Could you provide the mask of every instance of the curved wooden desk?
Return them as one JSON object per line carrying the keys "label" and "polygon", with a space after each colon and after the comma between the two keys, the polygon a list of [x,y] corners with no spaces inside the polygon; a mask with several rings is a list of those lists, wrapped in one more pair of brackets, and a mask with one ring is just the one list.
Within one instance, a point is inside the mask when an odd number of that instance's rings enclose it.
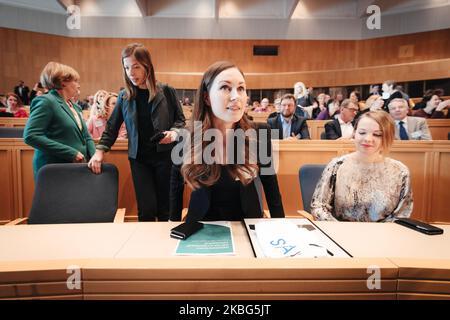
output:
{"label": "curved wooden desk", "polygon": [[[0,226],[0,298],[81,299],[221,299],[361,299],[450,298],[450,226],[444,226],[444,235],[424,237],[420,234],[395,224],[343,223],[317,222],[318,226],[351,254],[353,258],[293,259],[258,259],[254,257],[244,226],[236,221],[232,225],[236,249],[236,256],[184,257],[173,255],[177,240],[169,238],[169,230],[178,223],[167,222],[155,223],[145,223]],[[381,277],[380,288],[369,289],[368,282],[372,266],[378,266]],[[80,273],[78,288],[69,289],[66,282],[73,274],[73,269]]]}

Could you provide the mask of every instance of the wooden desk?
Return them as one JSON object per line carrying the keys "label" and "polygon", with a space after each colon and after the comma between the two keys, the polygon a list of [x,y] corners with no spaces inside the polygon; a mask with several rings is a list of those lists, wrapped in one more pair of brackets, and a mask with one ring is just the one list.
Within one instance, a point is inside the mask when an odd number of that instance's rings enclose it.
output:
{"label": "wooden desk", "polygon": [[[0,227],[0,239],[3,247],[0,251],[0,298],[26,298],[141,299],[339,299],[396,299],[397,267],[387,258],[259,259],[254,258],[243,225],[238,222],[232,225],[237,252],[236,256],[226,258],[217,256],[201,257],[180,257],[172,255],[177,241],[168,237],[169,231],[176,223],[148,223],[62,225],[42,226],[34,225]],[[382,289],[371,290],[367,288],[367,268],[372,265],[380,266]],[[68,277],[66,267],[79,266],[81,273],[81,288],[74,291],[69,290],[65,284]],[[6,249],[5,238],[11,246],[19,249],[17,254],[13,249]]]}
{"label": "wooden desk", "polygon": [[315,222],[318,226],[338,243],[349,251],[355,258],[370,257],[386,257],[398,267],[398,299],[450,299],[450,225],[438,225],[444,229],[444,234],[429,236],[393,223],[356,223],[328,222]]}

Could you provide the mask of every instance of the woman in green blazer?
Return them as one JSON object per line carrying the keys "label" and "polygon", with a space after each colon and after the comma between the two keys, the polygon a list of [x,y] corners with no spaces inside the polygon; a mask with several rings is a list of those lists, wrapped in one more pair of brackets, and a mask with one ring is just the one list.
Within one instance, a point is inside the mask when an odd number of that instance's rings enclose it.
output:
{"label": "woman in green blazer", "polygon": [[30,116],[24,131],[24,139],[25,143],[35,148],[35,152],[33,162],[33,168],[35,179],[40,168],[46,164],[53,163],[87,162],[95,152],[95,145],[88,131],[82,116],[81,109],[78,105],[72,103],[70,100],[79,90],[79,73],[70,67],[56,62],[49,62],[42,71],[40,80],[42,84],[50,90],[47,94],[35,98],[32,102],[30,109]]}

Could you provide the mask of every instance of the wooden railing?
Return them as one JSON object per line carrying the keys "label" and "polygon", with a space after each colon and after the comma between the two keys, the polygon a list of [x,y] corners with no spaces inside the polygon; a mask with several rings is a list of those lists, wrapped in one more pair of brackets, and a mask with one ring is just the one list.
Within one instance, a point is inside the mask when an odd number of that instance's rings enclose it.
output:
{"label": "wooden railing", "polygon": [[[448,140],[448,134],[450,131],[450,119],[426,119],[431,133],[434,140]],[[311,139],[316,140],[314,139],[320,140],[320,135],[324,130],[325,123],[330,120],[307,120],[309,130]],[[25,118],[0,118],[0,127],[24,127],[26,123],[27,119]],[[254,118],[254,121],[259,122],[266,122],[268,114],[257,113],[257,118]]]}

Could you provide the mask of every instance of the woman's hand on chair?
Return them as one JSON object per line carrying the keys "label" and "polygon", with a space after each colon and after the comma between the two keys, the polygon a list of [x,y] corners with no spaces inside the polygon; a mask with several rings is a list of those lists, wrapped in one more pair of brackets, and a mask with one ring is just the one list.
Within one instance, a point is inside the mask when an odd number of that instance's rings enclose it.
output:
{"label": "woman's hand on chair", "polygon": [[101,172],[101,165],[103,161],[103,159],[104,151],[100,150],[96,150],[95,154],[94,155],[90,160],[88,164],[88,166],[92,171],[92,172],[96,174],[100,174]]}

